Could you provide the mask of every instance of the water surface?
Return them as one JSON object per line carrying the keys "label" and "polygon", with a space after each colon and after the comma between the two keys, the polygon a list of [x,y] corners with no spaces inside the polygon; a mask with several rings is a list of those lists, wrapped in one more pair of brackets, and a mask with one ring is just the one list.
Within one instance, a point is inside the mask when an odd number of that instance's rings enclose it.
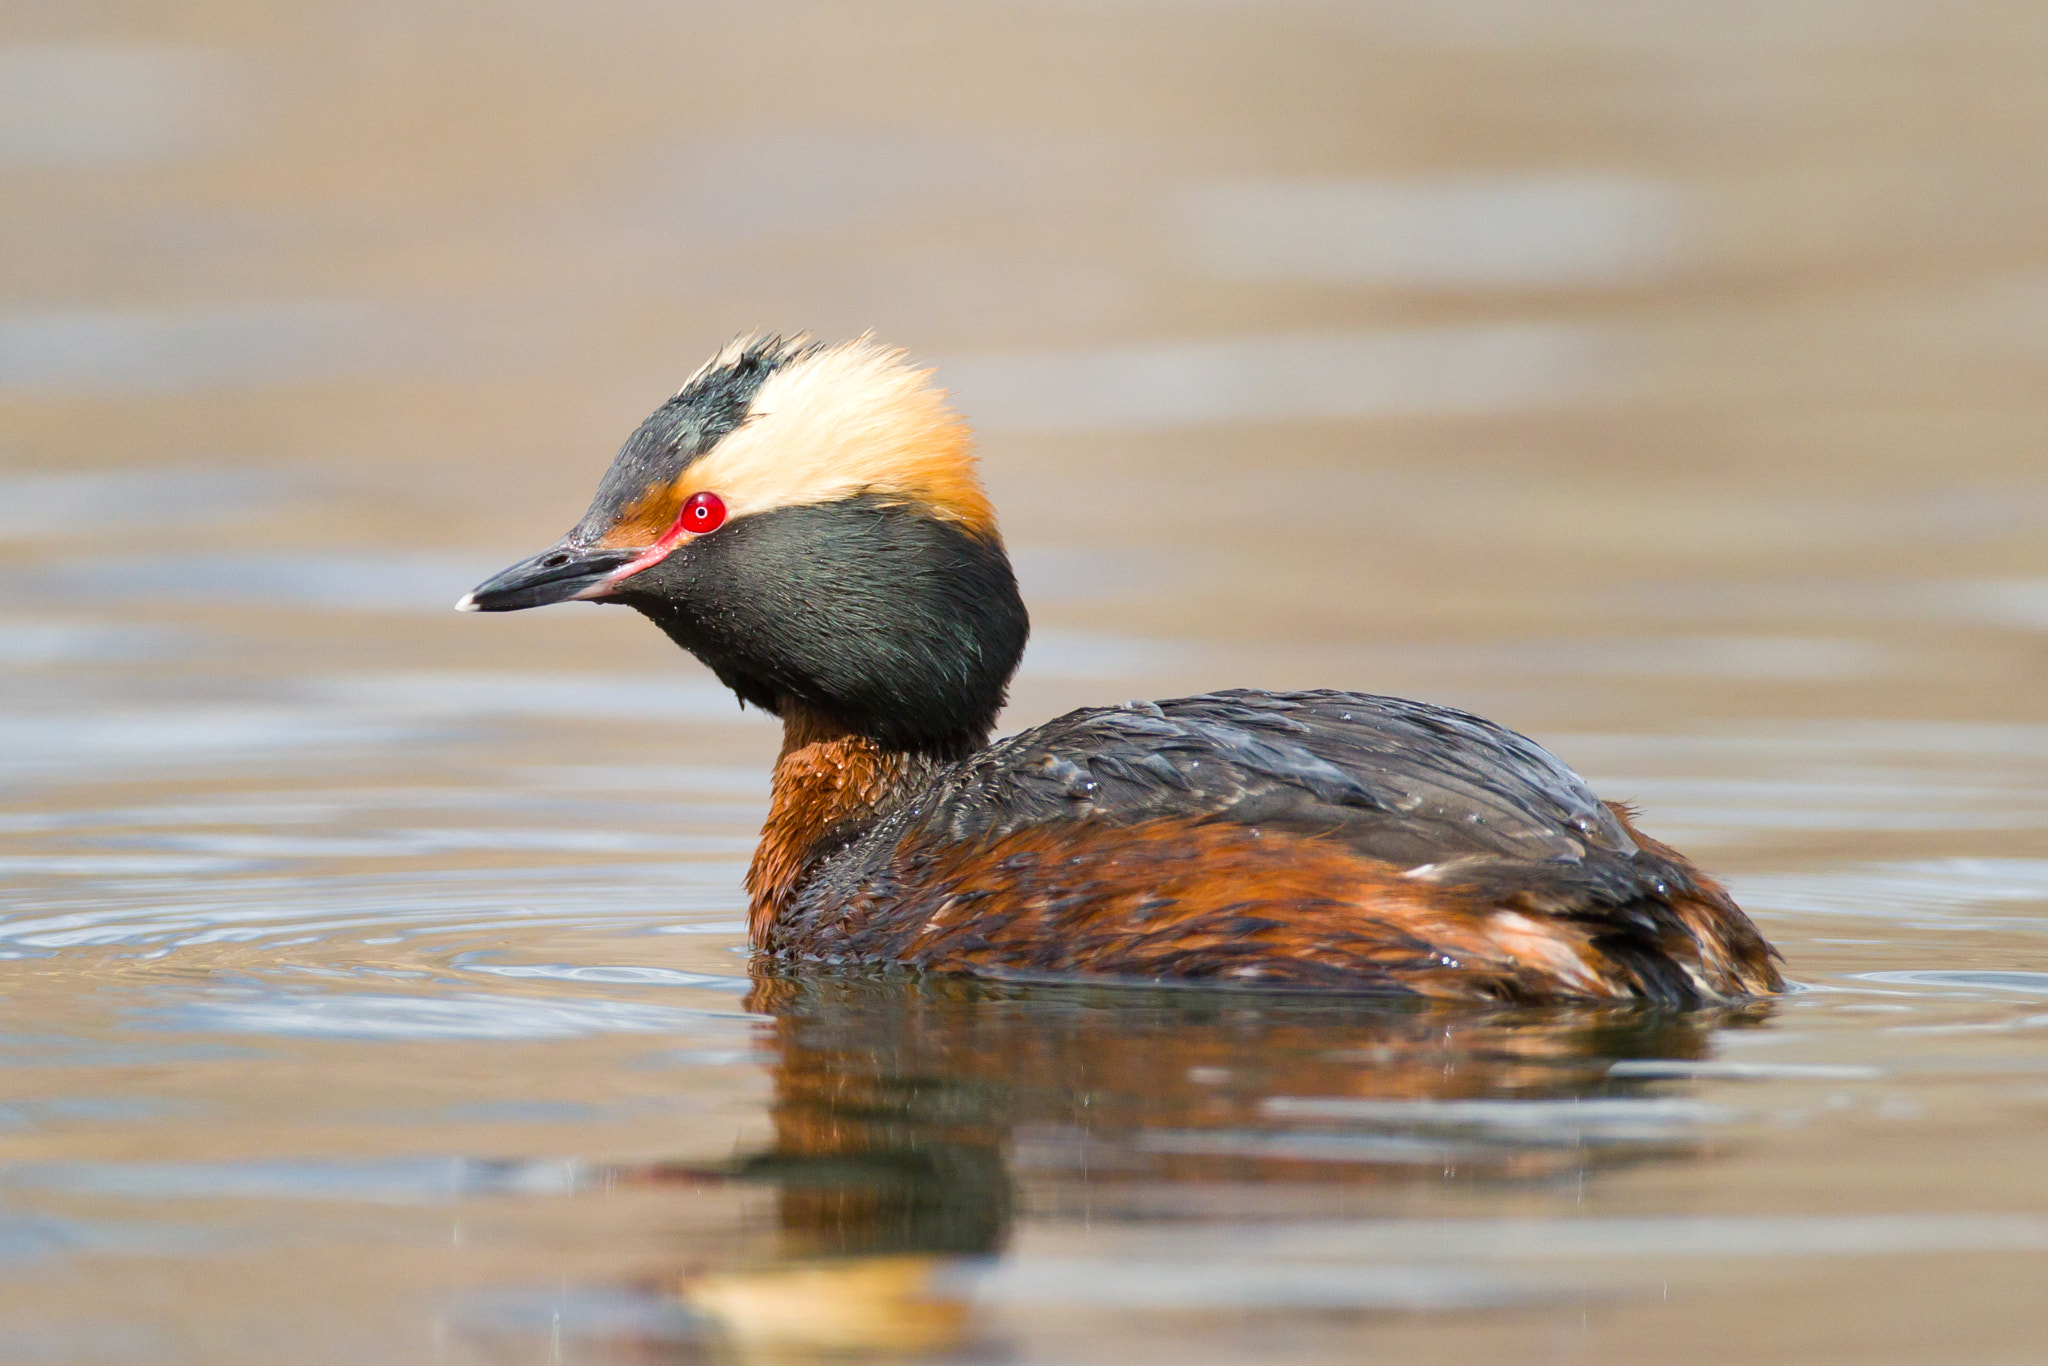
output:
{"label": "water surface", "polygon": [[[2048,465],[2043,29],[2012,6],[1300,4],[763,7],[171,6],[147,22],[35,10],[0,35],[0,1360],[158,1363],[922,1360],[1019,1363],[2031,1361],[2048,1335],[2048,710]],[[1445,1010],[1240,993],[979,985],[881,972],[751,972],[740,888],[779,735],[628,613],[580,607],[482,620],[447,610],[463,590],[571,525],[614,444],[708,352],[750,326],[878,333],[933,361],[985,432],[985,462],[1037,628],[1004,728],[1080,705],[1235,685],[1355,687],[1463,704],[1537,737],[1726,879],[1785,953],[1796,991],[1748,1009]]]}

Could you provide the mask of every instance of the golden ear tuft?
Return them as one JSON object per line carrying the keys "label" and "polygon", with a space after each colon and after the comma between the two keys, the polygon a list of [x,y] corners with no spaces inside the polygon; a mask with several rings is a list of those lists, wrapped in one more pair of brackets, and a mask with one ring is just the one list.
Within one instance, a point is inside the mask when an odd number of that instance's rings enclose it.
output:
{"label": "golden ear tuft", "polygon": [[[678,500],[699,489],[717,492],[735,517],[778,507],[827,503],[863,495],[894,498],[981,534],[994,535],[994,515],[978,478],[970,429],[933,382],[933,372],[915,367],[904,352],[866,336],[824,348],[803,338],[772,341],[782,362],[762,383],[741,426],[684,471],[674,490]],[[707,370],[744,356],[755,338],[729,346]]]}

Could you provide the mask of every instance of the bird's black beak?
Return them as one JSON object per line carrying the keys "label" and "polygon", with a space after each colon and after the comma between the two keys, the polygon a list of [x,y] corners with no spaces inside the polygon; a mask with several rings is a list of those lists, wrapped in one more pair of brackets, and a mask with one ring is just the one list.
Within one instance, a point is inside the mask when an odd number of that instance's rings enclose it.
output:
{"label": "bird's black beak", "polygon": [[599,595],[614,573],[634,560],[634,551],[586,547],[566,538],[548,550],[512,566],[480,584],[456,604],[458,610],[496,612],[517,610]]}

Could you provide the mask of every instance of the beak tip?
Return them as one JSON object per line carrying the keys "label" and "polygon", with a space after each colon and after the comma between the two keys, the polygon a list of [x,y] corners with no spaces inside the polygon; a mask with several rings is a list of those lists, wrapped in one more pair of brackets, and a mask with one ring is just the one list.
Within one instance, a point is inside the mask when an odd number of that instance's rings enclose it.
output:
{"label": "beak tip", "polygon": [[607,586],[612,575],[632,561],[633,551],[583,547],[565,538],[563,542],[507,569],[478,585],[454,605],[461,612],[499,613],[523,610],[581,598]]}

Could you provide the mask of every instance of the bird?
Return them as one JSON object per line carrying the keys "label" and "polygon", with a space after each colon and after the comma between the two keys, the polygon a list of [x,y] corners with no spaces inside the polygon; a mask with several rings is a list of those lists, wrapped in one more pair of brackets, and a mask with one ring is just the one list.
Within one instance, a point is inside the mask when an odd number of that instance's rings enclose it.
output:
{"label": "bird", "polygon": [[498,613],[575,600],[632,607],[710,669],[740,700],[782,721],[768,814],[745,879],[750,949],[768,964],[882,964],[991,978],[1339,992],[1521,1005],[1595,998],[1688,1009],[1782,991],[1779,955],[1717,881],[1637,827],[1631,806],[1602,800],[1561,760],[1507,727],[1446,706],[1342,690],[1238,690],[1086,708],[990,742],[1029,633],[1028,615],[976,462],[972,432],[931,372],[869,334],[844,342],[755,333],[723,347],[625,439],[580,522],[552,546],[479,584],[457,608]]}

